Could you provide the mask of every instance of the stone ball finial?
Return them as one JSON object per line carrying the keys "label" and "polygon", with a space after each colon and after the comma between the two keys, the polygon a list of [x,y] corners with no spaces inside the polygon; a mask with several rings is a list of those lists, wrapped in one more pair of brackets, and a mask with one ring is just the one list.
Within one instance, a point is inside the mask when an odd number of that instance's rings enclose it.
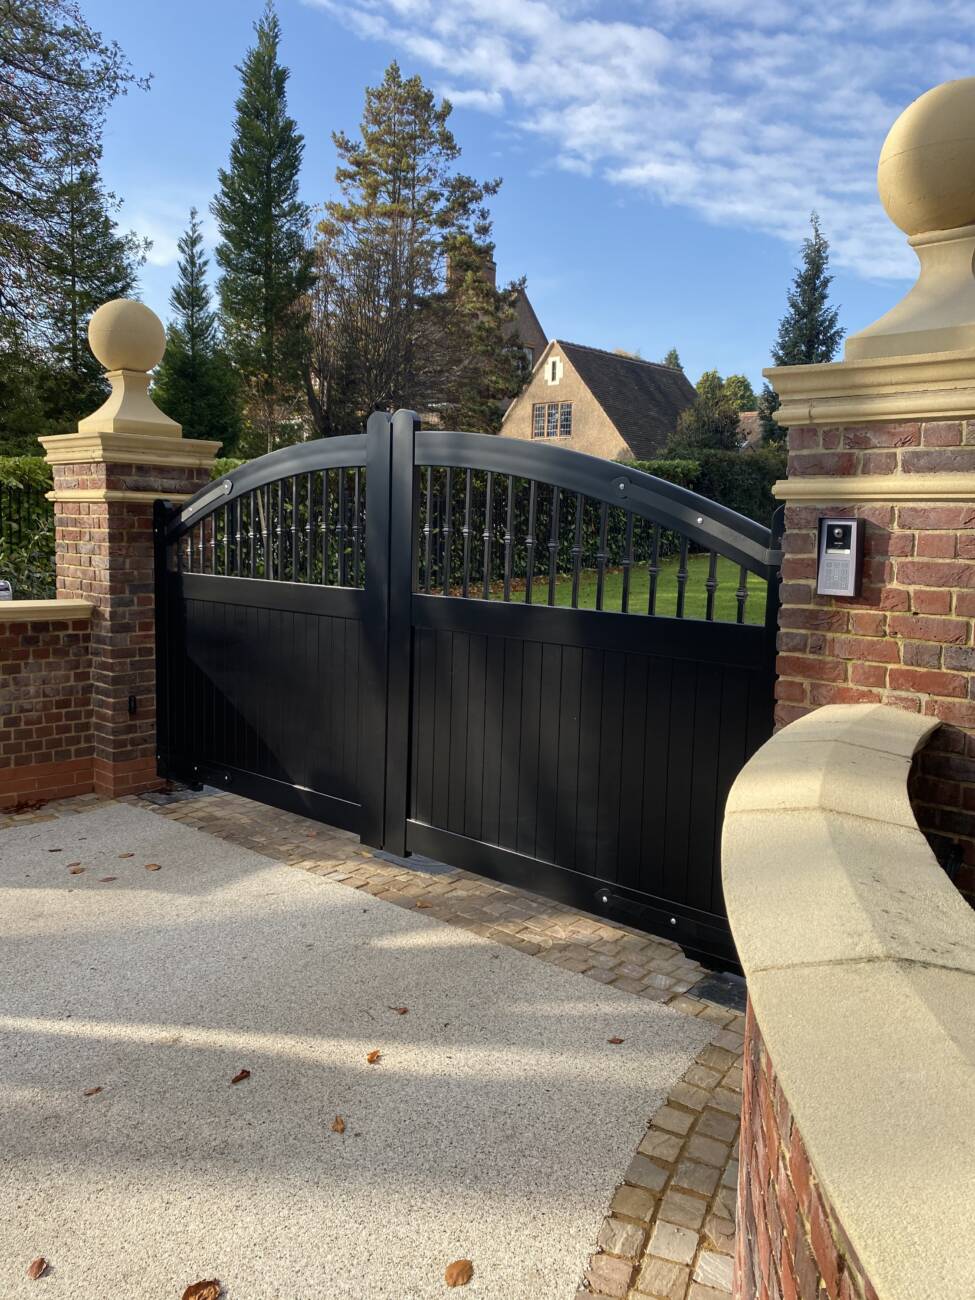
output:
{"label": "stone ball finial", "polygon": [[159,363],[164,353],[166,344],[164,327],[156,314],[139,301],[124,299],[117,299],[105,303],[95,311],[88,325],[88,337],[92,352],[107,371],[125,370],[147,372]]}
{"label": "stone ball finial", "polygon": [[921,95],[896,119],[883,145],[878,167],[878,188],[883,205],[890,219],[910,237],[937,231],[952,230],[975,223],[975,76],[943,83]]}

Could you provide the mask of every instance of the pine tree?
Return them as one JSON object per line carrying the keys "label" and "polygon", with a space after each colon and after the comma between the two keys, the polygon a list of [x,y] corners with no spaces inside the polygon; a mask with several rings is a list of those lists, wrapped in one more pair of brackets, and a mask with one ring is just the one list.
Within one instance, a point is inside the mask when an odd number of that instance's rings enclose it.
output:
{"label": "pine tree", "polygon": [[178,279],[170,294],[170,304],[175,316],[168,326],[166,353],[156,373],[153,388],[153,399],[163,411],[183,426],[183,436],[222,440],[224,454],[229,454],[239,438],[242,417],[236,376],[222,347],[207,281],[208,260],[203,251],[203,239],[197,209],[191,208],[189,225],[179,241]]}
{"label": "pine tree", "polygon": [[326,205],[326,216],[318,228],[317,256],[324,290],[313,317],[316,369],[308,384],[320,433],[358,431],[372,408],[409,406],[445,424],[497,431],[504,401],[519,392],[528,374],[525,356],[513,328],[517,282],[500,291],[494,286],[490,218],[486,201],[498,191],[499,180],[480,183],[454,170],[461,151],[449,128],[450,103],[437,100],[418,76],[404,79],[396,62],[388,66],[381,86],[368,88],[358,140],[339,132],[332,136],[341,160],[336,175],[343,197]]}
{"label": "pine tree", "polygon": [[[775,366],[825,363],[833,360],[845,331],[839,324],[839,309],[829,304],[829,288],[833,278],[829,273],[829,244],[821,229],[818,216],[814,211],[810,217],[812,234],[802,242],[801,264],[796,270],[787,297],[787,310],[780,322],[771,354]],[[766,384],[758,405],[764,441],[778,444],[785,440],[786,432],[773,418],[779,403],[778,395]]]}
{"label": "pine tree", "polygon": [[219,170],[219,192],[212,205],[222,238],[214,253],[222,272],[218,285],[222,321],[230,357],[245,386],[247,419],[253,434],[253,450],[268,450],[303,436],[301,397],[307,349],[307,297],[313,282],[311,253],[304,239],[310,211],[297,195],[304,141],[287,109],[288,70],[279,63],[280,25],[270,0],[255,27],[256,42],[243,61],[229,168]]}
{"label": "pine tree", "polygon": [[661,364],[678,370],[683,371],[683,366],[680,359],[678,351],[675,347],[671,347],[662,360]]}
{"label": "pine tree", "polygon": [[46,416],[56,426],[67,426],[96,408],[108,393],[103,371],[87,345],[87,325],[91,315],[104,302],[136,293],[139,269],[151,244],[130,233],[119,233],[114,217],[121,205],[114,195],[105,191],[90,151],[81,161],[75,153],[72,138],[63,147],[58,178],[53,188],[46,247],[38,269],[42,296],[38,329],[46,364],[40,380]]}

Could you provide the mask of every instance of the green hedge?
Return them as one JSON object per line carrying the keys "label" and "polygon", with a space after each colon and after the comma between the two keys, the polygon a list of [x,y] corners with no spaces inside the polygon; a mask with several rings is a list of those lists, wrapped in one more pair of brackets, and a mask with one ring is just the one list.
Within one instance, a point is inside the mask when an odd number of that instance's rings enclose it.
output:
{"label": "green hedge", "polygon": [[777,503],[771,492],[772,484],[786,475],[786,454],[784,449],[768,448],[745,453],[719,450],[701,452],[693,459],[659,459],[622,462],[699,493],[748,517],[769,525]]}

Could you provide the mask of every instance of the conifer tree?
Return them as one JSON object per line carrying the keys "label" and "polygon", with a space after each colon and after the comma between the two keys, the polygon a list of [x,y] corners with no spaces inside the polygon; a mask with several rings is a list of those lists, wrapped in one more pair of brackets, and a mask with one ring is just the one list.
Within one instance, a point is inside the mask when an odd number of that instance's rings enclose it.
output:
{"label": "conifer tree", "polygon": [[98,307],[111,299],[133,296],[138,286],[138,271],[151,244],[130,233],[120,233],[114,217],[121,205],[114,195],[104,190],[96,163],[98,151],[79,160],[69,139],[63,147],[58,178],[53,188],[46,246],[40,264],[41,301],[38,326],[46,364],[40,383],[47,415],[54,425],[68,426],[97,407],[108,391],[102,368],[92,355],[87,342],[87,322]]}
{"label": "conifer tree", "polygon": [[747,376],[740,374],[734,374],[725,378],[723,387],[725,395],[738,412],[755,411],[757,400],[753,388]]}
{"label": "conifer tree", "polygon": [[388,67],[381,86],[368,88],[358,140],[339,132],[332,136],[341,160],[336,175],[342,198],[326,205],[325,219],[319,224],[316,254],[327,291],[314,313],[317,369],[308,384],[320,433],[357,431],[373,407],[411,407],[446,424],[496,432],[506,399],[518,394],[527,376],[527,362],[513,327],[517,282],[500,291],[494,285],[490,217],[486,201],[500,188],[498,179],[480,183],[454,170],[461,151],[449,127],[451,104],[437,100],[418,76],[405,79],[395,61]]}
{"label": "conifer tree", "polygon": [[281,27],[270,0],[255,27],[256,41],[243,60],[229,167],[219,171],[219,192],[211,206],[222,237],[214,253],[222,273],[217,285],[228,352],[245,388],[247,421],[253,434],[251,451],[264,451],[303,437],[302,385],[307,349],[307,297],[313,281],[311,253],[304,240],[310,212],[297,193],[304,141],[287,109],[288,70],[278,62]]}
{"label": "conifer tree", "polygon": [[[780,322],[771,353],[774,365],[779,366],[832,362],[845,331],[839,324],[839,310],[829,303],[829,288],[833,278],[829,271],[829,244],[822,232],[818,216],[814,211],[810,217],[812,234],[803,241],[800,266],[796,270],[787,297],[787,310]],[[786,432],[774,419],[774,411],[780,406],[777,394],[766,384],[758,404],[764,440],[771,443],[784,441]]]}
{"label": "conifer tree", "polygon": [[662,360],[661,364],[678,370],[683,371],[683,366],[678,351],[675,347],[671,347]]}
{"label": "conifer tree", "polygon": [[159,408],[182,425],[184,436],[220,440],[225,454],[232,452],[240,433],[241,415],[237,379],[222,346],[207,280],[208,260],[203,251],[203,238],[197,210],[191,207],[189,226],[180,239],[177,280],[170,294],[170,304],[175,316],[167,328],[167,348],[154,380],[153,397]]}

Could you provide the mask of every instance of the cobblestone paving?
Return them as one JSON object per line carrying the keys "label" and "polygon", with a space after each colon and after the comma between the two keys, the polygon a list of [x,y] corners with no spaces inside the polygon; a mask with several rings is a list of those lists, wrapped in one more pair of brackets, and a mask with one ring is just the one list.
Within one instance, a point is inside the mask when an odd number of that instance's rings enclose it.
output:
{"label": "cobblestone paving", "polygon": [[[612,1198],[577,1300],[726,1300],[732,1286],[744,1015],[693,996],[694,988],[708,973],[674,944],[452,867],[414,868],[376,855],[350,834],[228,794],[154,802],[156,795],[125,800],[262,854],[405,907],[429,909],[430,915],[571,971],[713,1023],[714,1035],[656,1114]],[[0,828],[85,811],[102,801],[89,794],[15,814],[0,815]]]}

